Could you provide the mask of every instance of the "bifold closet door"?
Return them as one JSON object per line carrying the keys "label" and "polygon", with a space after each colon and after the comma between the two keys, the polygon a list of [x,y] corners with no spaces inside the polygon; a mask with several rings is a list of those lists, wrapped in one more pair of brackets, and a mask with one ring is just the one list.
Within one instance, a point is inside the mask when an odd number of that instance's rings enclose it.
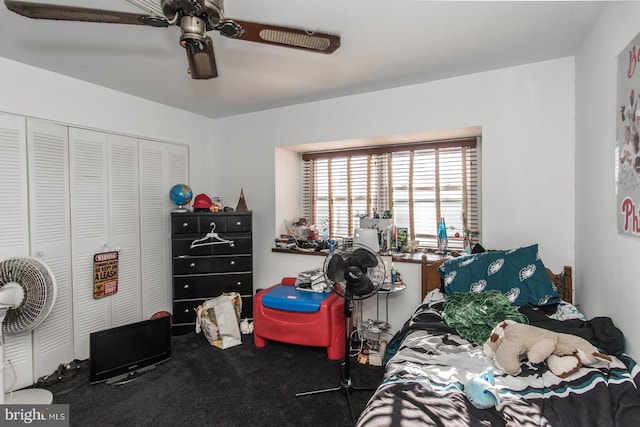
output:
{"label": "bifold closet door", "polygon": [[20,256],[27,256],[29,252],[28,231],[27,165],[26,154],[25,118],[17,116],[0,114],[0,171],[0,195],[2,202],[0,208],[0,260]]}
{"label": "bifold closet door", "polygon": [[[0,197],[3,202],[0,205],[0,260],[4,260],[9,258],[29,256],[28,223],[28,200],[25,123],[25,118],[17,116],[0,114],[0,172]],[[33,375],[32,362],[33,350],[30,332],[14,335],[4,335],[4,362],[8,363],[3,370],[5,390],[0,390],[0,392],[18,389],[31,384]]]}
{"label": "bifold closet door", "polygon": [[73,360],[73,316],[71,270],[70,215],[68,152],[68,130],[67,126],[34,119],[27,119],[27,139],[29,194],[29,236],[32,256],[44,262],[51,270],[56,280],[57,296],[52,310],[43,323],[33,331],[34,359],[33,383],[41,376],[50,374],[61,364]]}
{"label": "bifold closet door", "polygon": [[138,157],[138,144],[136,138],[109,134],[108,139],[109,235],[110,249],[119,251],[119,275],[118,292],[110,297],[111,305],[112,326],[118,326],[142,320],[142,298],[140,252],[139,176]]}
{"label": "bifold closet door", "polygon": [[172,311],[171,249],[170,244],[171,240],[170,211],[176,207],[171,203],[168,195],[172,186],[179,183],[188,184],[188,147],[183,145],[164,143],[146,140],[139,140],[140,160],[140,185],[141,191],[140,208],[141,218],[142,260],[143,316],[147,318],[157,311]]}
{"label": "bifold closet door", "polygon": [[[69,128],[70,157],[71,223],[73,271],[74,343],[76,358],[83,359],[89,357],[89,341],[90,333],[122,324],[140,320],[141,304],[139,235],[137,170],[137,161],[134,153],[137,149],[137,139],[84,129]],[[118,293],[94,299],[93,259],[96,253],[119,251]]]}
{"label": "bifold closet door", "polygon": [[[171,186],[179,182],[188,183],[188,146],[143,140],[113,134],[70,127],[45,121],[0,113],[0,196],[5,202],[0,205],[0,260],[15,257],[32,256],[43,261],[51,268],[57,283],[56,303],[46,320],[34,331],[4,337],[5,360],[11,362],[4,368],[6,391],[19,389],[32,384],[41,376],[50,374],[59,364],[89,357],[89,336],[91,332],[141,320],[160,310],[171,310],[170,212],[173,208],[167,195]],[[108,251],[119,251],[119,284],[117,293],[97,300],[93,296],[93,254]]]}

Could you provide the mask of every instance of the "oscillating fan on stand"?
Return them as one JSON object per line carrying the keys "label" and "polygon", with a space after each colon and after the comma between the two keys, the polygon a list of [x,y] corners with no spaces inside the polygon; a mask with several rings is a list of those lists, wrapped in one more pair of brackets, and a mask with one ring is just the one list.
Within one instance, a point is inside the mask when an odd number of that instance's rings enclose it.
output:
{"label": "oscillating fan on stand", "polygon": [[346,395],[352,421],[355,426],[356,420],[350,395],[353,391],[362,390],[374,390],[374,388],[366,387],[360,387],[353,385],[350,375],[350,358],[349,351],[351,347],[352,315],[355,300],[360,300],[368,298],[376,294],[383,285],[386,273],[384,262],[378,254],[366,246],[355,243],[351,246],[338,246],[325,260],[323,269],[327,283],[337,295],[345,299],[344,307],[345,319],[345,354],[342,369],[342,378],[339,386],[325,389],[299,393],[295,396],[301,396],[336,391],[342,392]]}
{"label": "oscillating fan on stand", "polygon": [[[56,288],[54,276],[48,267],[36,259],[35,258],[12,258],[0,262],[0,363],[7,369],[4,359],[4,350],[5,344],[3,334],[17,334],[29,331],[39,326],[49,314],[55,301],[56,293]],[[5,394],[4,376],[4,370],[0,370],[0,404],[51,404],[54,396],[47,390],[31,388]]]}

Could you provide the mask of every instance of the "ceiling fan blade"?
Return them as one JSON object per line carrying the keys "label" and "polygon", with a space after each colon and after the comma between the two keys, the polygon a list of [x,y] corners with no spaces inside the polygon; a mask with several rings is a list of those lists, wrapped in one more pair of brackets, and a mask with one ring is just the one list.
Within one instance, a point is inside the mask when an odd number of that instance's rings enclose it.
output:
{"label": "ceiling fan blade", "polygon": [[26,2],[9,0],[5,0],[4,3],[8,10],[29,18],[55,20],[77,21],[120,24],[142,25],[158,27],[169,27],[168,21],[163,17],[113,11],[58,5]]}
{"label": "ceiling fan blade", "polygon": [[210,79],[218,76],[212,40],[207,37],[208,41],[203,49],[196,45],[185,46],[189,65],[189,73],[193,79]]}
{"label": "ceiling fan blade", "polygon": [[231,20],[241,26],[244,31],[240,34],[232,38],[260,43],[293,48],[314,52],[329,54],[335,51],[340,45],[340,37],[336,35],[288,27],[265,24],[238,20]]}

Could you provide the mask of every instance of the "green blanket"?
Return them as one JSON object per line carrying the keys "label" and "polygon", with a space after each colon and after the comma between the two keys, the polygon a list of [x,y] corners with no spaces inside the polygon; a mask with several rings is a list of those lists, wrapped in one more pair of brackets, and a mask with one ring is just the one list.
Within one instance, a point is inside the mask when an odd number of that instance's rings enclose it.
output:
{"label": "green blanket", "polygon": [[501,321],[510,319],[520,323],[528,323],[528,319],[518,311],[500,291],[492,290],[481,293],[469,292],[458,292],[448,296],[444,304],[443,318],[447,325],[455,329],[460,336],[478,345],[482,345],[489,337],[494,327]]}

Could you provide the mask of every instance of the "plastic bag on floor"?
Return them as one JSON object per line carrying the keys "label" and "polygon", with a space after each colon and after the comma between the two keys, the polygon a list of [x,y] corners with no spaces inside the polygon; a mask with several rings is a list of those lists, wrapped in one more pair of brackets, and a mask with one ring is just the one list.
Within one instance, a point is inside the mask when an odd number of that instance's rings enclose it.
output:
{"label": "plastic bag on floor", "polygon": [[210,344],[219,348],[224,349],[232,347],[241,344],[241,335],[239,326],[241,307],[241,298],[239,293],[233,292],[211,299],[207,300],[196,309],[196,333],[204,332],[203,333]]}

